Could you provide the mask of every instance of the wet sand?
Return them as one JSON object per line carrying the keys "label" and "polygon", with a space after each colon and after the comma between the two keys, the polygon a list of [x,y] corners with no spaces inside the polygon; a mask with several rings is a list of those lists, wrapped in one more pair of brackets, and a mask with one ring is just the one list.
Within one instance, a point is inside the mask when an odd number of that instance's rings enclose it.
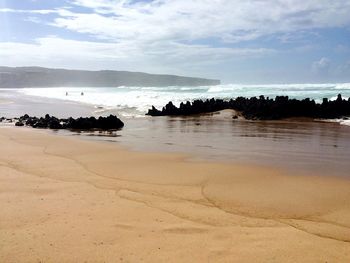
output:
{"label": "wet sand", "polygon": [[189,161],[187,156],[176,154],[134,152],[117,145],[51,135],[46,132],[28,129],[0,128],[0,203],[1,207],[0,226],[0,262],[228,262],[350,262],[350,180],[339,177],[294,174],[277,168],[202,161]]}
{"label": "wet sand", "polygon": [[181,152],[191,155],[191,159],[246,164],[251,164],[276,167],[289,170],[292,174],[304,173],[330,176],[341,176],[350,177],[350,126],[341,125],[338,123],[324,122],[300,119],[273,121],[259,121],[233,120],[229,110],[205,116],[173,117],[149,117],[124,120],[126,124],[122,130],[115,133],[83,132],[75,133],[63,131],[58,134],[69,136],[76,136],[90,140],[104,141],[118,145],[124,145],[134,150],[146,152],[169,152],[176,153]]}

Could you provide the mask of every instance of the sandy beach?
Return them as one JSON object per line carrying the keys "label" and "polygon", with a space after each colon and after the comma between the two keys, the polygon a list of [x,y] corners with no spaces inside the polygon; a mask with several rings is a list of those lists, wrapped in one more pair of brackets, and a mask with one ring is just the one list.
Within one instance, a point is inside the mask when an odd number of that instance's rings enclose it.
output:
{"label": "sandy beach", "polygon": [[350,182],[347,178],[310,175],[296,175],[273,168],[213,162],[189,161],[187,157],[179,154],[149,153],[134,152],[116,145],[103,142],[85,141],[70,137],[56,136],[43,131],[7,127],[0,129],[0,202],[2,210],[0,218],[0,262],[202,262],[350,262]]}
{"label": "sandy beach", "polygon": [[102,0],[40,1],[0,0],[0,263],[113,263],[117,262],[180,263],[350,263],[350,0],[320,1],[310,0],[266,1]]}

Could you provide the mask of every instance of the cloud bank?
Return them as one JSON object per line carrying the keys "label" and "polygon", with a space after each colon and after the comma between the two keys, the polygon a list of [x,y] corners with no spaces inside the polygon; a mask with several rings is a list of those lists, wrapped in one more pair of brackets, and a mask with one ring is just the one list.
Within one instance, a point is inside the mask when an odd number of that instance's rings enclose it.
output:
{"label": "cloud bank", "polygon": [[[7,64],[27,64],[31,61],[47,66],[79,67],[102,68],[132,69],[153,72],[165,72],[186,73],[192,69],[194,75],[208,72],[208,68],[216,65],[220,68],[239,63],[244,60],[271,58],[282,52],[289,52],[297,47],[287,45],[294,42],[302,47],[307,44],[308,38],[318,30],[325,30],[337,28],[350,28],[350,2],[346,0],[268,0],[249,0],[245,1],[225,0],[162,0],[146,1],[124,0],[75,0],[71,1],[62,1],[62,5],[51,9],[34,9],[6,8],[0,9],[0,15],[13,14],[21,14],[22,18],[33,25],[43,23],[53,28],[77,34],[79,39],[70,38],[60,35],[46,35],[32,39],[26,43],[14,41],[0,41],[0,58]],[[309,64],[313,71],[318,71],[325,61],[312,59]]]}

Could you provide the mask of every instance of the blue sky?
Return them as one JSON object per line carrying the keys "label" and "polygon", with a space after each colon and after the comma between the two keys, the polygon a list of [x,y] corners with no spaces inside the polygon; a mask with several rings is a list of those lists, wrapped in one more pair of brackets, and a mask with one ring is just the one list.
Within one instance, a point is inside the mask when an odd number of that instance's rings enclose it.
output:
{"label": "blue sky", "polygon": [[38,66],[94,70],[108,69],[138,71],[208,77],[221,79],[225,83],[291,83],[350,82],[350,0],[248,0],[244,1],[232,0],[157,0],[153,1],[115,0],[0,0],[0,65],[9,66]]}

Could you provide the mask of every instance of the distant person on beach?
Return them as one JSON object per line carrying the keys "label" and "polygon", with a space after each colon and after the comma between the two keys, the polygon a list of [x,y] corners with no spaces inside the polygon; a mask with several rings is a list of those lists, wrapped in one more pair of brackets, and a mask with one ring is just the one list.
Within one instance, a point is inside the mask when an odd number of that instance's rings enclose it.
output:
{"label": "distant person on beach", "polygon": [[68,92],[66,92],[66,96],[68,96]]}
{"label": "distant person on beach", "polygon": [[84,94],[84,92],[81,92],[81,96],[85,95]]}

